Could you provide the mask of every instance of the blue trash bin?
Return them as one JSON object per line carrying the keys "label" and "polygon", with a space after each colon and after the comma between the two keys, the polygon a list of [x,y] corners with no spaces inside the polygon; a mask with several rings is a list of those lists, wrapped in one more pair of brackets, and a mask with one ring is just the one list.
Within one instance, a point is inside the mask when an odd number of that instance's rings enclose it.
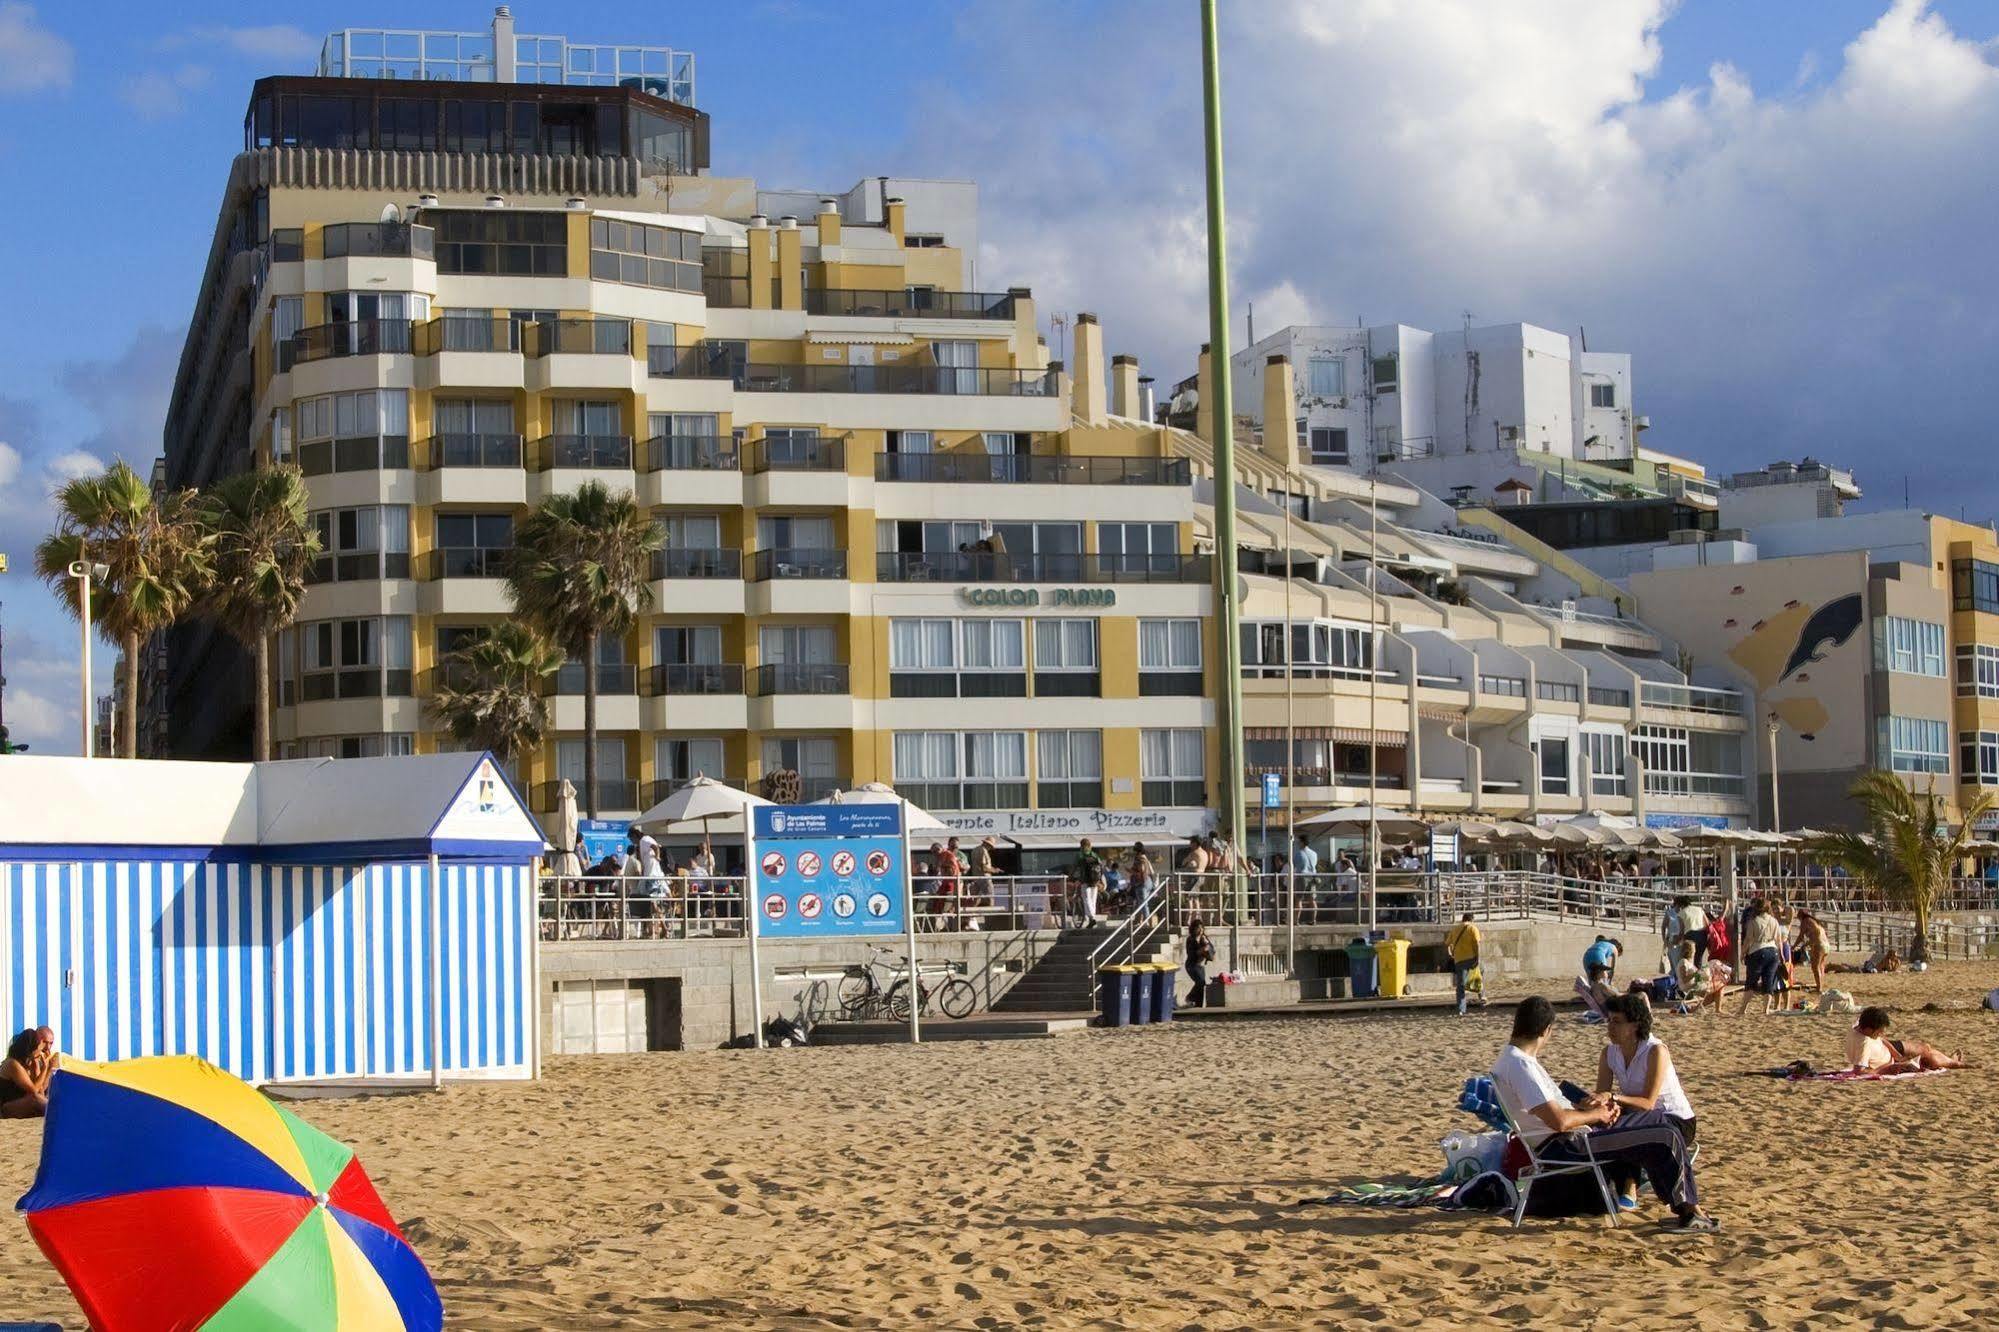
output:
{"label": "blue trash bin", "polygon": [[1149,1025],[1153,1019],[1153,998],[1157,975],[1150,965],[1134,965],[1131,970],[1132,987],[1131,1004],[1131,1025]]}
{"label": "blue trash bin", "polygon": [[1152,1017],[1153,1023],[1166,1023],[1174,1020],[1177,996],[1178,967],[1170,963],[1160,963],[1153,966]]}
{"label": "blue trash bin", "polygon": [[1112,967],[1098,971],[1099,1026],[1129,1026],[1132,989],[1132,973],[1123,967]]}
{"label": "blue trash bin", "polygon": [[1350,998],[1369,999],[1378,997],[1378,960],[1375,950],[1370,945],[1357,941],[1346,947],[1345,951],[1348,963]]}

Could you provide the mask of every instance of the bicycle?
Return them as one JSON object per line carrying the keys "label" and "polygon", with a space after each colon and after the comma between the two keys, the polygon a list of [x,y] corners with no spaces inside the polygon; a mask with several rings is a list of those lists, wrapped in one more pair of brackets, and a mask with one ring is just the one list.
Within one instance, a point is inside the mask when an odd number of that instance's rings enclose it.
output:
{"label": "bicycle", "polygon": [[[879,947],[870,947],[870,959],[849,969],[838,985],[837,999],[842,1020],[861,1020],[879,1008],[899,1022],[909,1018],[909,966],[907,957]],[[976,1006],[977,992],[970,982],[955,974],[941,986],[932,986],[919,980],[917,990],[922,1012],[927,1012],[934,996],[943,1012],[954,1020],[969,1016]],[[885,957],[901,965],[893,967],[884,964]]]}

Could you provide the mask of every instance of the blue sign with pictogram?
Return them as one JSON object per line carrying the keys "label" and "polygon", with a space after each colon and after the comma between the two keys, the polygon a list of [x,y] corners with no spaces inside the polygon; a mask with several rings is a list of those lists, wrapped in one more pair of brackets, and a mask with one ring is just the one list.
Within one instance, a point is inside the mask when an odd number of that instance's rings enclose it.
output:
{"label": "blue sign with pictogram", "polygon": [[1272,809],[1281,807],[1281,777],[1277,772],[1263,773],[1262,784],[1263,808]]}
{"label": "blue sign with pictogram", "polygon": [[844,806],[757,806],[753,812],[753,833],[756,851],[752,889],[758,935],[764,938],[812,939],[901,934],[905,929],[906,883],[901,811],[899,803]]}

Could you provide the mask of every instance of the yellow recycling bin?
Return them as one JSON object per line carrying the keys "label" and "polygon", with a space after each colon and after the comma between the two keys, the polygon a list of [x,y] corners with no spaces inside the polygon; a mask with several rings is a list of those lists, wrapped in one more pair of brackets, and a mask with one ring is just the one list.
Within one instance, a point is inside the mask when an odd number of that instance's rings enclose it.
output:
{"label": "yellow recycling bin", "polygon": [[1406,988],[1409,941],[1400,938],[1378,940],[1374,945],[1377,960],[1379,995],[1384,998],[1403,998]]}

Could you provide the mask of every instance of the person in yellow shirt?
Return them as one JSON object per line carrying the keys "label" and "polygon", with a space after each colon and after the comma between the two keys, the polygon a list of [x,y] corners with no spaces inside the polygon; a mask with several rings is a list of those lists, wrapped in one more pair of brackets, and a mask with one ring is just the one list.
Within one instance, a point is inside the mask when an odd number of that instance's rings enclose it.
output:
{"label": "person in yellow shirt", "polygon": [[[1480,954],[1480,933],[1471,913],[1467,912],[1447,934],[1444,943],[1451,961],[1456,995],[1456,1011],[1459,1016],[1465,1015],[1468,997],[1474,986],[1474,977],[1478,970]],[[1485,1002],[1482,980],[1476,986],[1481,1007]]]}

